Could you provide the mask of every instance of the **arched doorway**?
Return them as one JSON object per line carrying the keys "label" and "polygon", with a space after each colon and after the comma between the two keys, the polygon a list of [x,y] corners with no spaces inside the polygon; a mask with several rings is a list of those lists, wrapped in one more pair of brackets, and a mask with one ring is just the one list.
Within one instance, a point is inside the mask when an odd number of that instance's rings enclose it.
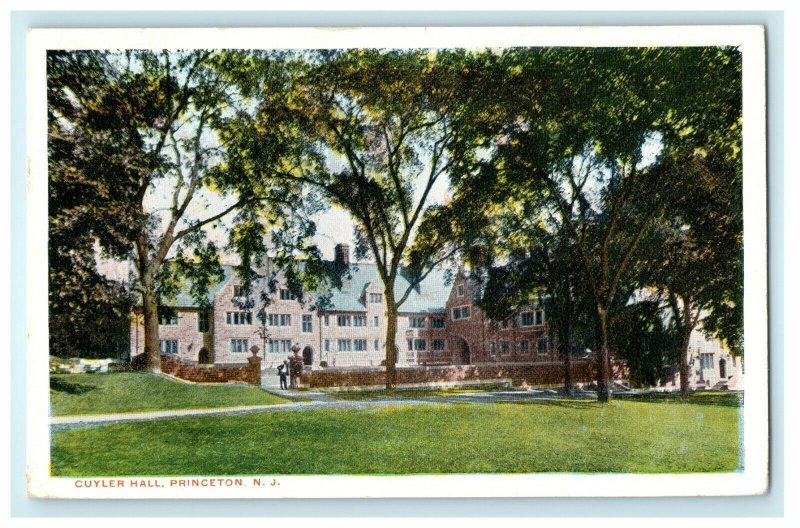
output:
{"label": "arched doorway", "polygon": [[303,362],[304,365],[312,365],[313,361],[313,350],[310,346],[306,346],[303,350],[302,352]]}
{"label": "arched doorway", "polygon": [[719,362],[719,366],[720,378],[724,380],[725,379],[727,378],[726,366],[726,362],[725,359],[720,359]]}
{"label": "arched doorway", "polygon": [[456,336],[451,339],[452,360],[453,364],[462,365],[468,365],[471,361],[471,356],[468,344],[465,339],[459,336]]}
{"label": "arched doorway", "polygon": [[199,351],[198,356],[198,363],[203,364],[207,364],[211,363],[210,353],[208,349],[206,347],[202,347]]}

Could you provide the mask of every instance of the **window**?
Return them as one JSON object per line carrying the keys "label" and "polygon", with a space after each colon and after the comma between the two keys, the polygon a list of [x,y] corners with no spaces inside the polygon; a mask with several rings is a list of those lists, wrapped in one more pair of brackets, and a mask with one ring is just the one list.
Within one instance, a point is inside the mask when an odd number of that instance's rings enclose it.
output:
{"label": "window", "polygon": [[425,326],[425,318],[423,317],[410,317],[408,318],[409,322],[409,327],[412,328],[424,328]]}
{"label": "window", "polygon": [[178,341],[170,339],[171,340],[159,340],[159,348],[161,354],[178,354]]}
{"label": "window", "polygon": [[350,351],[352,350],[352,344],[351,340],[347,339],[339,339],[337,342],[337,348],[339,352]]}
{"label": "window", "polygon": [[373,327],[378,327],[380,324],[380,319],[377,315],[373,317]]}
{"label": "window", "polygon": [[353,340],[353,347],[355,351],[366,351],[367,349],[367,340],[365,339],[357,339]]}
{"label": "window", "polygon": [[458,297],[462,297],[464,294],[464,286],[463,284],[459,284],[458,286],[457,284],[457,295]]}
{"label": "window", "polygon": [[434,318],[432,319],[431,320],[431,327],[434,328],[439,329],[444,328],[445,324],[445,322],[444,318]]}
{"label": "window", "polygon": [[543,319],[544,315],[542,310],[538,310],[534,313],[536,314],[535,321],[535,326],[542,326],[543,324]]}
{"label": "window", "polygon": [[230,344],[230,353],[246,353],[248,348],[248,339],[231,339]]}
{"label": "window", "polygon": [[380,293],[370,293],[369,296],[370,303],[382,303],[383,301],[382,294]]}
{"label": "window", "polygon": [[352,321],[351,316],[345,315],[340,315],[338,316],[337,317],[337,326],[341,327],[345,327],[352,326]]}
{"label": "window", "polygon": [[176,311],[172,308],[166,307],[160,307],[158,311],[159,313],[159,325],[177,325],[177,315]]}
{"label": "window", "polygon": [[452,316],[453,320],[461,320],[470,318],[470,306],[463,306],[461,307],[457,307],[452,310]]}
{"label": "window", "polygon": [[310,315],[302,315],[302,332],[308,333],[312,332],[312,316]]}
{"label": "window", "polygon": [[413,340],[410,339],[407,341],[408,345],[408,349],[409,351],[413,351]]}
{"label": "window", "polygon": [[353,326],[358,327],[365,327],[367,324],[367,319],[365,315],[356,315],[358,316],[353,316]]}
{"label": "window", "polygon": [[324,324],[327,328],[328,327],[330,323],[329,317],[330,316],[326,315],[324,317]]}
{"label": "window", "polygon": [[529,350],[529,345],[528,341],[519,341],[521,342],[517,342],[517,351],[521,353],[527,353]]}
{"label": "window", "polygon": [[249,312],[227,312],[226,320],[228,325],[248,325],[252,324],[252,314]]}
{"label": "window", "polygon": [[244,290],[243,286],[239,285],[234,285],[233,290],[233,296],[236,297],[243,297],[244,295]]}
{"label": "window", "polygon": [[501,341],[500,344],[500,350],[501,354],[507,354],[509,351],[509,342],[505,341]]}
{"label": "window", "polygon": [[426,350],[427,346],[427,341],[424,339],[414,339],[414,349],[423,351]]}
{"label": "window", "polygon": [[521,315],[521,326],[533,326],[534,322],[534,313],[532,312],[523,312]]}
{"label": "window", "polygon": [[379,341],[380,340],[376,339],[374,341],[374,350],[378,351],[380,347],[379,346]]}
{"label": "window", "polygon": [[326,352],[330,352],[330,341],[329,339],[325,339],[323,344],[325,353]]}
{"label": "window", "polygon": [[444,350],[445,346],[445,341],[442,339],[433,339],[431,345],[432,350]]}
{"label": "window", "polygon": [[291,326],[291,316],[288,314],[268,314],[268,325],[275,327],[286,327]]}
{"label": "window", "polygon": [[537,343],[537,350],[538,354],[543,355],[547,353],[547,343],[546,339],[540,339]]}
{"label": "window", "polygon": [[280,289],[279,294],[280,300],[296,300],[296,295],[292,293],[289,289]]}
{"label": "window", "polygon": [[203,332],[201,333],[209,332],[210,328],[209,316],[209,312],[206,310],[200,310],[198,313],[198,332]]}
{"label": "window", "polygon": [[288,354],[291,350],[292,345],[291,340],[269,340],[267,345],[269,353],[278,354]]}
{"label": "window", "polygon": [[714,369],[713,360],[713,353],[700,353],[701,367],[703,369]]}

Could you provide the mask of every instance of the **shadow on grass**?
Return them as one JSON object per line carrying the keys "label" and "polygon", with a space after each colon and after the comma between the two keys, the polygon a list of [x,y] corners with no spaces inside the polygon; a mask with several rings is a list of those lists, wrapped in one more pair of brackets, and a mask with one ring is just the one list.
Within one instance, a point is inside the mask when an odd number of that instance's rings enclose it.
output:
{"label": "shadow on grass", "polygon": [[559,398],[543,399],[517,400],[507,400],[497,403],[520,405],[535,405],[566,408],[575,409],[587,409],[597,407],[602,404],[593,399],[573,399]]}
{"label": "shadow on grass", "polygon": [[83,384],[72,382],[60,378],[50,377],[50,389],[54,391],[75,395],[84,394],[96,389],[97,387],[90,385]]}
{"label": "shadow on grass", "polygon": [[683,397],[679,394],[669,393],[660,393],[632,395],[619,394],[615,396],[617,399],[629,401],[637,401],[651,403],[680,403],[698,405],[706,405],[737,408],[742,406],[744,397],[743,392],[703,392],[701,393],[691,393],[687,397]]}

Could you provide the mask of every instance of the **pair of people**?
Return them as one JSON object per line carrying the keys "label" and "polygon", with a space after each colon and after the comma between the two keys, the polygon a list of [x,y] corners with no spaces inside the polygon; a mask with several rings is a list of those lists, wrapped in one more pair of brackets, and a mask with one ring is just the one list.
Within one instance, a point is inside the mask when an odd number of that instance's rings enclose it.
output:
{"label": "pair of people", "polygon": [[290,383],[290,387],[293,389],[298,389],[300,376],[302,375],[303,365],[303,361],[296,350],[294,354],[289,356],[282,364],[278,366],[278,373],[280,381],[280,389],[288,389],[287,384],[287,376],[289,377]]}

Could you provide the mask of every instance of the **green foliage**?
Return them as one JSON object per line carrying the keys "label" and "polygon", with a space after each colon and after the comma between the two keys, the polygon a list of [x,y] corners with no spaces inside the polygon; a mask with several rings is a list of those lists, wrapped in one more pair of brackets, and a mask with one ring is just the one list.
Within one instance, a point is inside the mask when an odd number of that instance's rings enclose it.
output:
{"label": "green foliage", "polygon": [[631,383],[637,386],[655,386],[661,380],[668,378],[674,371],[677,355],[681,346],[681,334],[670,327],[669,321],[664,318],[662,305],[656,301],[643,301],[628,305],[618,310],[612,322],[612,332],[614,348],[629,368]]}
{"label": "green foliage", "polygon": [[[483,303],[491,313],[511,313],[519,302],[538,296],[551,300],[550,310],[569,305],[552,302],[573,298],[571,320],[581,320],[583,312],[595,319],[600,350],[607,347],[609,323],[626,318],[626,301],[636,290],[656,284],[669,252],[674,263],[681,260],[665,240],[656,236],[664,225],[690,226],[695,245],[704,256],[702,260],[681,259],[693,270],[673,273],[685,283],[703,285],[702,302],[707,325],[730,344],[740,340],[741,320],[741,58],[738,50],[725,48],[523,48],[501,51],[499,61],[506,66],[498,72],[495,82],[520,88],[512,93],[495,92],[491,101],[476,100],[475,121],[458,136],[469,163],[455,164],[451,175],[456,201],[494,204],[484,217],[483,234],[472,238],[463,256],[472,266],[474,279],[490,286]],[[486,188],[502,188],[504,192],[487,193]],[[553,271],[549,279],[536,269]],[[476,138],[483,138],[482,148],[475,148]],[[580,299],[592,299],[588,307]]]}

